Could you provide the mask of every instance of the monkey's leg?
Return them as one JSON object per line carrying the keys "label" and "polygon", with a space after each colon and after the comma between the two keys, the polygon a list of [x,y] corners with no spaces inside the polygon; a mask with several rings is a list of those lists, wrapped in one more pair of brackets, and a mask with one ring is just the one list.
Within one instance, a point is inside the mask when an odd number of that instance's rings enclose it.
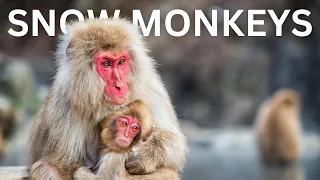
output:
{"label": "monkey's leg", "polygon": [[170,169],[166,169],[164,168],[162,169],[157,169],[154,173],[143,175],[130,175],[130,174],[126,176],[123,180],[180,180],[180,179],[179,175],[177,171],[174,171]]}
{"label": "monkey's leg", "polygon": [[59,167],[53,163],[51,163],[43,158],[32,165],[30,172],[30,179],[35,180],[66,180],[73,179],[73,175],[76,170],[81,166],[79,165],[72,165],[64,167]]}
{"label": "monkey's leg", "polygon": [[29,176],[31,180],[43,180],[41,179],[56,180],[61,179],[61,178],[57,169],[48,164],[46,161],[42,160],[40,160],[33,164],[30,171],[30,175]]}
{"label": "monkey's leg", "polygon": [[85,167],[80,167],[79,169],[75,171],[74,176],[74,180],[93,180],[98,179],[96,175],[93,174],[89,168]]}

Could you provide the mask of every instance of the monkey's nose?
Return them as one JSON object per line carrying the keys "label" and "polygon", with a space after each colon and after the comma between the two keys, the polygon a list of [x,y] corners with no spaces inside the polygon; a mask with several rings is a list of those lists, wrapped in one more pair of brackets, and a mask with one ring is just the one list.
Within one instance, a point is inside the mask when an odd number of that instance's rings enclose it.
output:
{"label": "monkey's nose", "polygon": [[124,135],[126,137],[130,136],[129,135],[129,131],[127,129]]}
{"label": "monkey's nose", "polygon": [[115,85],[116,88],[120,90],[121,88],[122,86],[123,88],[123,82],[119,81],[117,81]]}

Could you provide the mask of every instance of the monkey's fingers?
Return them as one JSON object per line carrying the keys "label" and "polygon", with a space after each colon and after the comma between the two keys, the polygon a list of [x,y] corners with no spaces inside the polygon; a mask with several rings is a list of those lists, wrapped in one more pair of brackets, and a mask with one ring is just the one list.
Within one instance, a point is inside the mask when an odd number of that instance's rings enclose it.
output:
{"label": "monkey's fingers", "polygon": [[146,172],[145,172],[143,167],[140,161],[139,156],[135,153],[132,152],[127,159],[125,164],[125,168],[127,169],[130,174],[146,174]]}
{"label": "monkey's fingers", "polygon": [[131,161],[126,163],[125,166],[127,170],[130,174],[139,175],[147,174],[147,173],[139,162],[137,160],[135,161]]}
{"label": "monkey's fingers", "polygon": [[130,174],[137,175],[143,175],[153,173],[156,169],[156,163],[150,161],[151,158],[142,158],[142,156],[141,155],[135,156],[130,156],[130,154],[125,164],[125,166],[127,170]]}
{"label": "monkey's fingers", "polygon": [[137,153],[133,152],[132,150],[129,154],[127,160],[126,158],[126,162],[136,161],[138,158],[138,157]]}

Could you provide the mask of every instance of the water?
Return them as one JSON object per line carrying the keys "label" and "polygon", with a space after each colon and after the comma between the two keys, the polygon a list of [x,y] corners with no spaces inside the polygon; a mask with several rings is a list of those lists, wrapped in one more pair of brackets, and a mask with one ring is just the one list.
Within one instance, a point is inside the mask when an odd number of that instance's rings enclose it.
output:
{"label": "water", "polygon": [[305,134],[303,138],[302,151],[302,159],[295,164],[290,166],[281,166],[265,167],[260,161],[254,141],[254,137],[250,129],[222,130],[211,130],[207,131],[199,129],[201,130],[193,132],[187,131],[187,133],[191,135],[189,138],[189,145],[190,151],[184,171],[182,174],[182,180],[320,180],[320,142],[318,134]]}
{"label": "water", "polygon": [[260,162],[256,154],[253,154],[249,157],[245,151],[243,157],[237,148],[231,151],[223,153],[219,152],[215,152],[209,147],[200,145],[195,142],[190,142],[190,151],[187,164],[182,175],[182,180],[254,180],[320,180],[320,156],[304,158],[296,165],[294,165],[287,167],[280,166],[274,167],[264,167]]}

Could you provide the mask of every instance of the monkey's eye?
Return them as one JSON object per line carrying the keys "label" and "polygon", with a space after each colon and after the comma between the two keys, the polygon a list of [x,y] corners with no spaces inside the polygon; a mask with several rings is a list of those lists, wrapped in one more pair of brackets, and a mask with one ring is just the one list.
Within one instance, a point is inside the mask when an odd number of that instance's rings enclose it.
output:
{"label": "monkey's eye", "polygon": [[131,127],[133,131],[137,132],[138,131],[138,127],[137,126],[133,126]]}
{"label": "monkey's eye", "polygon": [[102,66],[106,67],[110,66],[110,63],[108,61],[104,61],[102,64]]}
{"label": "monkey's eye", "polygon": [[121,65],[123,65],[125,63],[125,59],[121,59],[118,64]]}
{"label": "monkey's eye", "polygon": [[123,127],[127,126],[127,122],[123,121],[122,122],[121,120],[120,125]]}

